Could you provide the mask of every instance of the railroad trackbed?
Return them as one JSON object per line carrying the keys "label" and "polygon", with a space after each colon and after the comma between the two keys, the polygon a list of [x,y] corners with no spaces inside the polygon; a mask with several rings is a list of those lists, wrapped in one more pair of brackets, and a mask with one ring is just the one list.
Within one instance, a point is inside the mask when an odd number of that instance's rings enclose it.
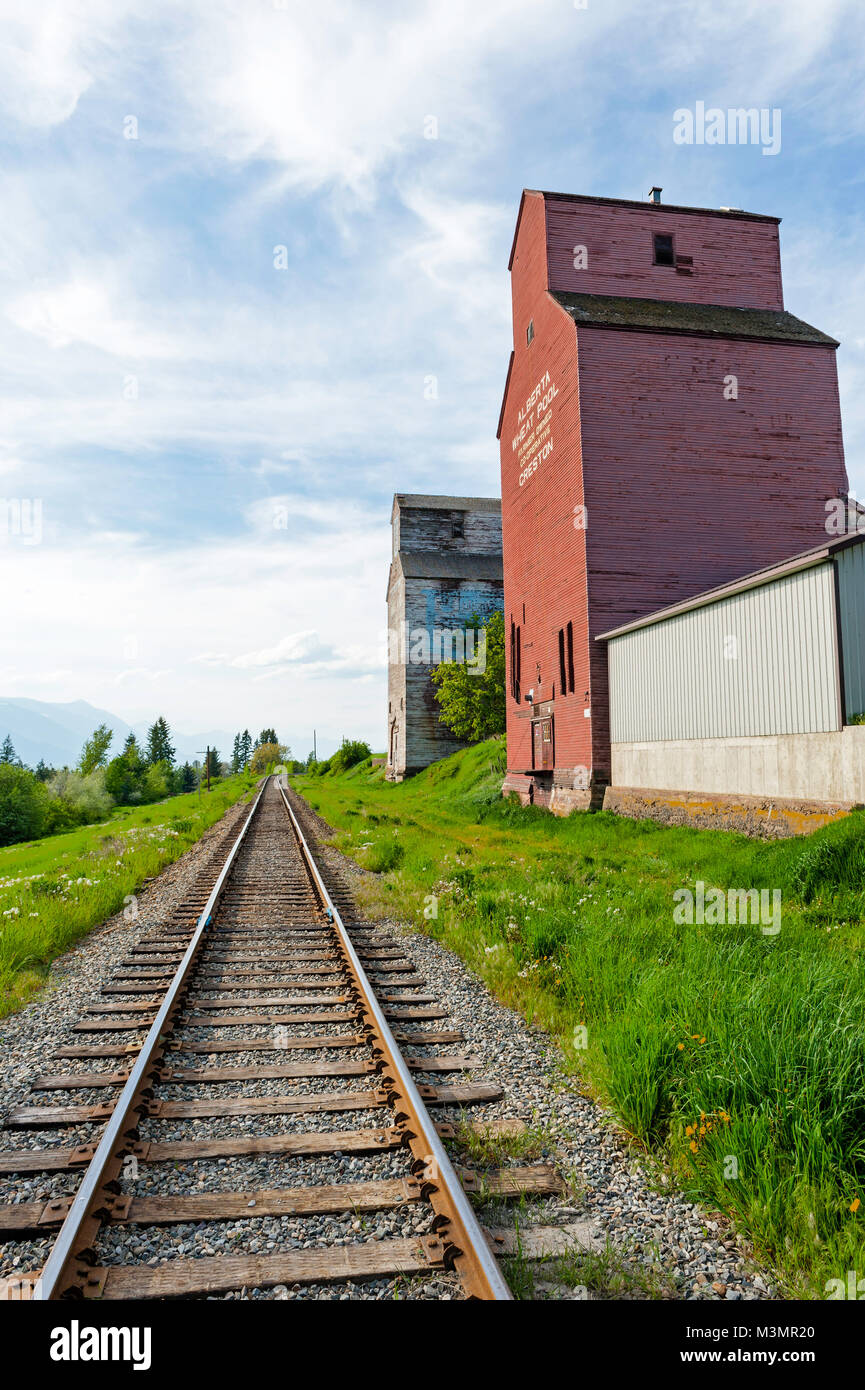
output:
{"label": "railroad trackbed", "polygon": [[[296,797],[272,777],[261,788],[246,818],[179,908],[139,938],[32,1085],[31,1096],[5,1116],[4,1129],[21,1135],[21,1146],[0,1149],[0,1241],[20,1250],[16,1272],[0,1283],[0,1298],[42,1300],[78,1297],[121,1300],[224,1296],[246,1290],[279,1298],[290,1289],[344,1285],[348,1296],[367,1281],[391,1280],[401,1296],[509,1299],[511,1295],[467,1193],[480,1188],[503,1197],[561,1190],[561,1181],[547,1165],[478,1174],[453,1166],[444,1145],[455,1130],[434,1120],[437,1106],[481,1106],[502,1097],[500,1086],[471,1080],[480,1059],[465,1055],[464,1039],[391,936],[354,918],[347,896],[332,897],[296,813]],[[39,1200],[22,1200],[15,1179],[44,1174]]]}

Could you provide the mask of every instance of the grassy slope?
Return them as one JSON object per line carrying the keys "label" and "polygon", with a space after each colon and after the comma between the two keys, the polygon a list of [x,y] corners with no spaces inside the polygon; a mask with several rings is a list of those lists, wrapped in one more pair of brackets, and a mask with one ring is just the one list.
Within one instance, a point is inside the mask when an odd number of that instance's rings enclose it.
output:
{"label": "grassy slope", "polygon": [[[604,814],[557,819],[540,810],[501,802],[503,744],[493,740],[435,765],[404,785],[390,785],[367,763],[340,777],[298,777],[294,784],[338,831],[338,847],[381,875],[367,890],[371,906],[413,921],[457,950],[501,998],[553,1029],[569,1060],[616,1112],[624,1129],[669,1164],[681,1186],[735,1217],[792,1292],[821,1298],[825,1281],[862,1266],[865,1177],[865,974],[862,956],[865,871],[865,816],[858,813],[808,838],[761,844],[734,833],[663,827]],[[753,925],[676,925],[672,892],[699,879],[722,888],[782,889],[782,931],[772,938]]]}
{"label": "grassy slope", "polygon": [[252,782],[242,775],[216,784],[209,794],[190,793],[138,808],[118,808],[107,821],[63,834],[0,849],[0,1017],[21,1005],[44,983],[50,963],[90,929],[118,911],[143,883],[181,855],[242,796],[251,794]]}

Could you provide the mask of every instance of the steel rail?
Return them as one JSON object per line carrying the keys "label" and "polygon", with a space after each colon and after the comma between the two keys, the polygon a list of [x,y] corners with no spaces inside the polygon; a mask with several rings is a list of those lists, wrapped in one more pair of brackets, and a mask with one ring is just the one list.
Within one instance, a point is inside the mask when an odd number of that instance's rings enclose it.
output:
{"label": "steel rail", "polygon": [[[429,1182],[429,1159],[435,1164],[431,1200],[439,1216],[446,1217],[449,1229],[442,1233],[454,1251],[454,1263],[470,1296],[486,1300],[511,1301],[512,1295],[419,1092],[338,911],[331,897],[286,794],[283,776],[276,781],[310,876],[337,933],[361,998],[363,1008],[393,1074],[394,1087],[408,1113],[407,1117],[416,1132],[413,1136],[426,1163]],[[437,1202],[434,1195],[440,1186],[441,1196]]]}
{"label": "steel rail", "polygon": [[115,1158],[118,1145],[130,1123],[134,1106],[160,1041],[165,1023],[181,992],[214,908],[222,893],[229,873],[263,796],[269,779],[265,779],[240,832],[233,844],[197,923],[192,937],[162,1002],[87,1168],[31,1296],[34,1301],[48,1301],[60,1297],[64,1291],[62,1284],[68,1264],[75,1257],[81,1230],[106,1179],[106,1169]]}

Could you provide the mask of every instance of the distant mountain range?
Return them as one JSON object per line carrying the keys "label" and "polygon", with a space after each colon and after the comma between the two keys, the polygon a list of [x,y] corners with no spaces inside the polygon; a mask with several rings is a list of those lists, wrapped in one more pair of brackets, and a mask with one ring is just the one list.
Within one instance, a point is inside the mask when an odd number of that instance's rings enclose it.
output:
{"label": "distant mountain range", "polygon": [[[83,700],[71,702],[45,702],[33,699],[0,698],[0,742],[9,734],[18,757],[26,764],[34,768],[41,758],[52,767],[73,766],[78,762],[84,741],[98,725],[105,723],[115,734],[108,757],[118,756],[128,734],[133,731],[143,744],[148,727],[147,723],[130,725],[108,711],[95,707]],[[196,734],[183,734],[172,728],[172,739],[179,762],[194,761],[198,753],[208,745],[216,748],[223,759],[230,759],[235,731],[211,730]]]}

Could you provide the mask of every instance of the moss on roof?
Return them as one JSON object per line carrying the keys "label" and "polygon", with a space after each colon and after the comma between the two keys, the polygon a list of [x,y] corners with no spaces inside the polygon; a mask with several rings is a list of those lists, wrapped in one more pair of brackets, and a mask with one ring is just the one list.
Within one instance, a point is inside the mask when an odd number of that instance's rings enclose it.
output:
{"label": "moss on roof", "polygon": [[836,340],[785,311],[746,308],[709,304],[697,304],[620,296],[553,292],[553,297],[579,325],[725,338],[737,338],[795,342],[834,347],[839,345]]}

